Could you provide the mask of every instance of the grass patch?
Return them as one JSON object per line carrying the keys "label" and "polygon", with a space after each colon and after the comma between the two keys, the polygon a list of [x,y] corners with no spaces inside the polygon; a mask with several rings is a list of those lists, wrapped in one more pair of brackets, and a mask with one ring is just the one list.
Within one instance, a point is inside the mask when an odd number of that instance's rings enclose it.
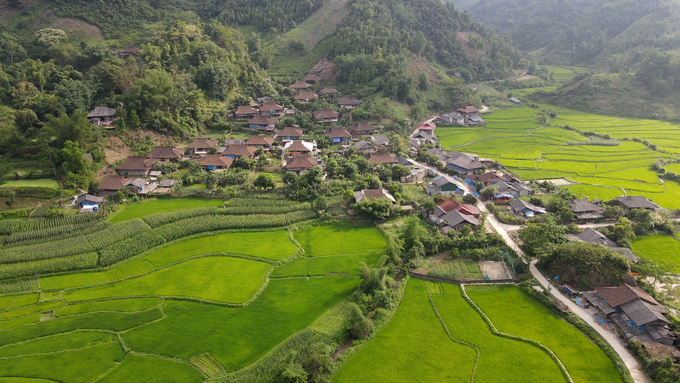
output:
{"label": "grass patch", "polygon": [[188,365],[170,360],[149,356],[127,355],[122,362],[97,382],[106,383],[131,382],[140,381],[148,383],[183,382],[181,383],[203,382],[205,378],[196,370]]}
{"label": "grass patch", "polygon": [[55,190],[59,189],[59,185],[57,181],[52,179],[34,179],[30,180],[29,179],[25,180],[16,180],[6,181],[0,184],[0,188],[10,188],[14,189],[23,188],[38,188]]}
{"label": "grass patch", "polygon": [[115,223],[143,217],[153,214],[177,210],[197,208],[200,207],[209,207],[222,206],[225,200],[213,198],[165,198],[161,199],[157,199],[128,206],[123,209],[115,215],[108,221]]}
{"label": "grass patch", "polygon": [[246,301],[259,289],[263,282],[265,273],[270,268],[269,264],[245,259],[226,257],[206,257],[192,260],[176,265],[168,267],[140,277],[101,286],[74,291],[65,294],[64,299],[71,302],[108,298],[154,296],[165,296],[188,297],[226,303],[242,303]]}
{"label": "grass patch", "polygon": [[669,236],[656,235],[652,236],[640,237],[633,241],[633,250],[658,265],[667,267],[669,272],[676,274],[680,273],[680,242]]}
{"label": "grass patch", "polygon": [[196,355],[208,352],[229,371],[239,369],[255,361],[290,335],[306,327],[329,308],[352,293],[359,284],[359,279],[352,277],[324,277],[324,278],[272,280],[262,294],[248,306],[240,308],[232,308],[181,301],[169,301],[165,303],[166,319],[125,332],[124,336],[131,348],[140,352],[146,352],[182,358],[186,360]]}
{"label": "grass patch", "polygon": [[198,238],[180,242],[170,246],[162,248],[144,258],[155,266],[159,267],[190,258],[194,256],[212,253],[222,253],[247,255],[274,260],[280,260],[293,254],[298,248],[289,240],[287,231],[274,231],[270,232],[261,232],[229,233]]}
{"label": "grass patch", "polygon": [[374,225],[366,226],[353,226],[346,224],[337,224],[332,226],[312,226],[295,233],[295,238],[305,250],[307,256],[316,256],[365,252],[375,251],[379,251],[383,249],[386,242],[381,232]]}
{"label": "grass patch", "polygon": [[343,273],[355,275],[359,275],[360,271],[359,261],[363,261],[370,265],[375,265],[383,253],[370,253],[368,254],[353,254],[333,256],[315,257],[311,258],[305,257],[301,257],[294,260],[275,269],[270,276],[275,277],[308,276],[319,276],[331,274],[341,274]]}
{"label": "grass patch", "polygon": [[555,352],[567,369],[575,383],[588,382],[622,382],[623,380],[612,362],[603,351],[581,332],[553,314],[546,308],[515,286],[498,286],[498,290],[480,291],[471,291],[467,294],[482,309],[501,332],[519,336],[538,341]]}
{"label": "grass patch", "polygon": [[413,278],[409,282],[398,310],[392,320],[369,342],[355,355],[349,359],[335,377],[333,381],[338,383],[359,381],[367,383],[377,382],[469,382],[472,374],[477,352],[471,347],[454,342],[448,337],[428,300],[428,294],[425,281]]}

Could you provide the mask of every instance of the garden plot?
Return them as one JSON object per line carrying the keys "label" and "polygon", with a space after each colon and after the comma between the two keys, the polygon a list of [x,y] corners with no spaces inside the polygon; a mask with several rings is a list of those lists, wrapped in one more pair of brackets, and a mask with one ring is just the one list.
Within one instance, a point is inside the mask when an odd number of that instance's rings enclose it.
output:
{"label": "garden plot", "polygon": [[433,259],[428,261],[429,266],[429,270],[426,271],[427,275],[457,280],[479,280],[484,279],[484,277],[477,262],[466,260],[444,258]]}

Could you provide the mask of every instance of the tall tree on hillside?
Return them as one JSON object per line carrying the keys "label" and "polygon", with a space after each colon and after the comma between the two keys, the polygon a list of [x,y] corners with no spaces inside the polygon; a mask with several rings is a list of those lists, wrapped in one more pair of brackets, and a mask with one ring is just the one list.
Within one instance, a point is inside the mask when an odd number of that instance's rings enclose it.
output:
{"label": "tall tree on hillside", "polygon": [[83,147],[87,147],[90,143],[93,136],[93,129],[92,125],[87,118],[87,112],[80,110],[75,110],[70,117],[65,112],[58,117],[48,116],[48,120],[44,125],[41,131],[41,136],[54,147],[60,148],[64,147],[65,143],[69,141],[76,143]]}

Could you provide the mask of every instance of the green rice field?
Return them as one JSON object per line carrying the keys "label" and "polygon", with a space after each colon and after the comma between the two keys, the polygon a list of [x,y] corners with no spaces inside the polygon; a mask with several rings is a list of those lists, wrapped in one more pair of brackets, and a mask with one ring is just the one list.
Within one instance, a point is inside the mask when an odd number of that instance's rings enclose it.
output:
{"label": "green rice field", "polygon": [[[542,349],[531,344],[493,334],[478,312],[463,298],[460,287],[456,285],[411,279],[399,309],[392,320],[377,336],[350,358],[336,376],[333,382],[353,382],[357,381],[376,382],[411,382],[415,381],[450,382],[469,382],[477,359],[478,364],[474,378],[475,382],[567,382],[557,363]],[[606,355],[585,336],[576,329],[560,319],[516,287],[511,286],[469,291],[470,297],[482,308],[500,331],[534,340],[550,348],[560,359],[575,382],[622,382],[622,378]]]}
{"label": "green rice field", "polygon": [[1,185],[0,183],[0,188],[37,188],[57,190],[59,187],[58,181],[51,179],[34,179],[32,180],[28,179],[26,180],[18,180],[4,181]]}
{"label": "green rice field", "polygon": [[[670,160],[676,152],[680,155],[680,138],[676,144],[674,139],[680,131],[680,125],[664,122],[610,117],[591,114],[545,105],[541,108],[555,108],[560,116],[551,120],[551,124],[568,125],[579,130],[607,134],[616,139],[635,138],[646,140],[669,153],[654,150],[641,142],[623,141],[617,146],[589,145],[586,137],[575,131],[554,127],[540,127],[540,122],[533,116],[540,111],[525,107],[517,107],[486,115],[487,123],[486,127],[443,127],[437,129],[437,135],[444,148],[471,153],[495,159],[523,179],[532,179],[536,180],[566,178],[579,184],[569,187],[580,197],[608,199],[624,195],[644,195],[666,208],[680,208],[680,185],[674,181],[661,182],[652,166],[659,159]],[[674,165],[669,165],[669,171],[675,170]]]}
{"label": "green rice field", "polygon": [[310,256],[320,256],[327,255],[379,251],[383,249],[385,245],[385,240],[381,232],[374,226],[354,226],[347,224],[339,224],[331,226],[312,226],[295,233],[295,238],[305,250],[305,255]]}
{"label": "green rice field", "polygon": [[636,254],[646,258],[657,264],[668,268],[668,271],[675,274],[680,274],[680,241],[672,237],[668,236],[657,235],[653,236],[640,237],[633,241],[633,250]]}
{"label": "green rice field", "polygon": [[124,208],[110,219],[108,222],[115,223],[143,217],[153,214],[171,211],[204,207],[209,207],[222,206],[226,200],[214,198],[165,198],[163,199],[156,199],[128,206]]}

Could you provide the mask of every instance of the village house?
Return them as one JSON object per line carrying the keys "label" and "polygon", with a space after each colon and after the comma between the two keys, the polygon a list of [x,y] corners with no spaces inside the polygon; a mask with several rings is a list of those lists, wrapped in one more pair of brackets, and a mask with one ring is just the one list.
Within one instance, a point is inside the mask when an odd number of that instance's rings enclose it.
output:
{"label": "village house", "polygon": [[429,182],[426,186],[426,191],[428,195],[435,195],[440,194],[446,196],[456,194],[462,194],[463,191],[459,188],[457,184],[450,178],[446,176],[437,176],[433,181]]}
{"label": "village house", "polygon": [[209,139],[211,138],[204,138],[200,137],[194,139],[191,143],[187,145],[186,149],[188,149],[195,155],[205,155],[210,149],[219,147],[220,143],[219,140]]}
{"label": "village house", "polygon": [[468,215],[454,209],[438,217],[431,218],[433,223],[443,231],[447,232],[452,229],[458,231],[464,226],[471,226],[472,228],[476,228],[480,225],[480,221],[472,215]]}
{"label": "village house", "polygon": [[479,116],[471,116],[473,117],[469,117],[467,120],[466,126],[484,126],[486,125],[486,121]]}
{"label": "village house", "polygon": [[440,204],[436,206],[434,212],[428,215],[430,219],[433,223],[437,223],[438,219],[455,210],[464,215],[471,216],[478,219],[481,215],[481,212],[473,205],[461,202],[453,198],[448,198]]}
{"label": "village house", "polygon": [[151,183],[149,179],[145,178],[136,178],[131,180],[131,182],[128,182],[125,186],[133,193],[140,195],[145,195],[153,191],[157,187],[157,183]]}
{"label": "village house", "polygon": [[234,145],[228,146],[222,154],[222,156],[231,158],[235,160],[239,159],[241,157],[254,158],[255,152],[256,151],[255,147],[248,146],[248,145],[243,144],[241,145]]}
{"label": "village house", "polygon": [[206,155],[200,162],[200,167],[206,170],[213,171],[222,170],[230,168],[234,161],[234,159],[230,157],[223,156],[223,155],[216,154],[214,155]]}
{"label": "village house", "polygon": [[170,193],[170,189],[177,184],[177,180],[173,179],[164,179],[159,181],[158,187],[154,190],[154,194],[166,194]]}
{"label": "village house", "polygon": [[362,101],[354,98],[352,97],[342,97],[339,101],[339,103],[338,103],[341,108],[350,110],[356,108],[362,104]]}
{"label": "village house", "polygon": [[631,210],[636,209],[643,209],[655,211],[661,210],[660,206],[652,202],[643,196],[627,196],[623,197],[616,197],[616,200],[619,204],[624,210],[627,215]]}
{"label": "village house", "polygon": [[477,160],[461,153],[461,155],[449,159],[445,164],[446,168],[451,170],[460,175],[467,175],[476,174],[482,171],[483,165]]}
{"label": "village house", "polygon": [[116,168],[118,174],[122,176],[145,176],[149,175],[150,170],[155,162],[155,161],[151,159],[147,159],[146,157],[128,156],[123,163],[119,164]]}
{"label": "village house", "polygon": [[318,95],[312,92],[308,91],[302,91],[300,92],[292,98],[296,101],[298,101],[303,103],[307,103],[313,100],[318,98]]}
{"label": "village house", "polygon": [[547,213],[546,208],[538,207],[531,203],[518,198],[512,200],[509,205],[515,215],[522,217],[531,218],[542,215]]}
{"label": "village house", "polygon": [[358,152],[365,154],[368,154],[380,151],[390,151],[392,148],[389,143],[389,138],[385,135],[378,135],[369,137],[364,140],[357,141],[354,145]]}
{"label": "village house", "polygon": [[239,106],[234,110],[234,114],[235,118],[240,119],[251,119],[257,115],[261,112],[257,109],[249,105],[244,105],[246,106]]}
{"label": "village house", "polygon": [[245,142],[246,146],[257,148],[262,147],[266,150],[270,150],[275,140],[274,138],[267,136],[259,135],[255,135],[257,136],[252,136],[249,140]]}
{"label": "village house", "polygon": [[284,112],[284,108],[280,105],[279,105],[272,101],[264,101],[260,106],[259,111],[260,115],[267,116],[273,116],[277,117],[282,115]]}
{"label": "village house", "polygon": [[146,158],[154,161],[155,162],[179,162],[183,155],[183,151],[177,148],[169,146],[155,146],[149,154],[147,154]]}
{"label": "village house", "polygon": [[506,174],[501,172],[497,173],[492,171],[481,174],[471,175],[465,177],[465,182],[470,185],[476,185],[477,183],[481,183],[485,186],[495,185],[501,182],[508,181],[513,181],[514,178]]}
{"label": "village house", "polygon": [[596,219],[604,217],[603,209],[596,205],[592,203],[586,199],[576,199],[568,202],[568,203],[577,219],[582,220]]}
{"label": "village house", "polygon": [[282,131],[278,132],[275,138],[281,141],[301,140],[304,133],[302,129],[298,127],[285,127]]}
{"label": "village house", "polygon": [[128,58],[131,56],[138,56],[139,52],[139,49],[134,46],[130,45],[125,48],[117,51],[119,58],[124,58],[122,59]]}
{"label": "village house", "polygon": [[296,91],[307,89],[311,86],[307,83],[303,81],[296,81],[295,83],[290,86],[290,88]]}
{"label": "village house", "polygon": [[327,109],[322,109],[319,111],[313,113],[314,118],[315,118],[321,121],[319,122],[326,123],[337,123],[339,118],[339,114],[335,111],[333,109],[329,109],[325,108]]}
{"label": "village house", "polygon": [[426,131],[419,131],[411,136],[410,141],[410,153],[414,156],[416,156],[421,145],[425,143],[432,144],[438,143],[435,135],[433,130],[432,132]]}
{"label": "village house", "polygon": [[334,144],[348,144],[351,140],[352,136],[345,128],[341,127],[331,128],[326,131],[326,134],[332,139]]}
{"label": "village house", "polygon": [[310,156],[306,155],[296,155],[286,159],[286,165],[283,167],[286,171],[301,175],[316,166],[321,166],[320,160]]}
{"label": "village house", "polygon": [[480,110],[473,106],[465,106],[467,107],[460,108],[456,110],[458,113],[462,114],[465,118],[469,118],[477,115],[480,111]]}
{"label": "village house", "polygon": [[324,87],[320,92],[322,96],[330,97],[333,98],[338,94],[338,90],[331,87]]}
{"label": "village house", "polygon": [[437,117],[436,122],[439,125],[458,125],[462,126],[465,122],[465,116],[457,112],[450,112],[441,115]]}
{"label": "village house", "polygon": [[98,185],[99,191],[99,196],[112,196],[116,194],[120,190],[124,188],[136,178],[129,178],[122,176],[115,176],[109,175],[104,178]]}
{"label": "village house", "polygon": [[385,198],[392,202],[392,204],[396,204],[396,200],[387,190],[383,189],[363,189],[365,190],[356,191],[354,192],[355,196],[355,202],[358,203],[364,201],[370,201]]}
{"label": "village house", "polygon": [[95,196],[88,194],[83,194],[75,199],[75,206],[82,212],[97,212],[101,207],[104,202],[104,198]]}
{"label": "village house", "polygon": [[288,141],[284,146],[283,151],[284,155],[290,156],[303,155],[307,155],[315,152],[317,148],[315,142],[310,142],[299,140],[294,140],[292,141]]}
{"label": "village house", "polygon": [[630,249],[621,247],[613,241],[609,239],[603,234],[589,227],[580,233],[567,235],[567,238],[571,241],[595,243],[609,248],[625,257],[630,262],[637,262],[638,258],[634,255]]}
{"label": "village house", "polygon": [[436,128],[436,125],[430,122],[429,122],[419,125],[418,129],[418,132],[430,132],[433,134]]}
{"label": "village house", "polygon": [[372,135],[376,133],[376,128],[371,125],[370,123],[366,122],[360,122],[355,124],[351,125],[347,128],[352,134],[354,137],[358,137],[368,135]]}
{"label": "village house", "polygon": [[398,164],[398,160],[394,154],[387,152],[376,152],[368,154],[367,159],[371,164],[394,165]]}
{"label": "village house", "polygon": [[252,119],[248,121],[248,127],[256,130],[271,131],[275,129],[277,120],[263,116],[256,116],[252,118]]}
{"label": "village house", "polygon": [[498,194],[506,195],[515,198],[528,196],[532,194],[532,189],[522,183],[518,181],[502,181],[497,183],[498,189]]}
{"label": "village house", "polygon": [[110,108],[104,106],[94,107],[94,109],[88,113],[87,117],[91,124],[99,126],[109,127],[113,121],[113,119],[117,111],[116,109]]}
{"label": "village house", "polygon": [[305,82],[309,84],[315,84],[323,79],[321,77],[318,73],[310,73],[312,72],[308,73],[304,79]]}
{"label": "village house", "polygon": [[583,294],[590,304],[598,308],[602,317],[607,318],[614,323],[620,332],[624,334],[625,340],[635,339],[645,343],[657,342],[664,345],[671,346],[675,343],[676,338],[671,328],[671,323],[665,316],[669,311],[646,292],[638,287],[625,284],[617,287],[600,287]]}
{"label": "village house", "polygon": [[516,105],[521,105],[521,100],[515,97],[511,97],[506,100]]}

